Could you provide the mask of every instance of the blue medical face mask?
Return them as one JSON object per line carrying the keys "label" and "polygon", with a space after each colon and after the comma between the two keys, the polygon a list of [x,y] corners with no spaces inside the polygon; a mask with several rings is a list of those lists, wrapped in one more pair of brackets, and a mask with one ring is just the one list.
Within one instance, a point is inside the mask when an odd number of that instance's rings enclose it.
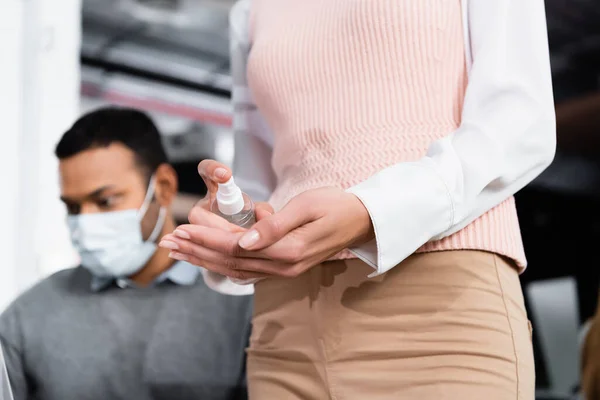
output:
{"label": "blue medical face mask", "polygon": [[107,277],[112,278],[127,277],[141,270],[157,250],[156,240],[160,234],[166,219],[166,208],[161,207],[155,227],[149,238],[144,242],[141,229],[141,222],[148,209],[153,197],[155,189],[155,180],[153,176],[150,183],[144,202],[139,210],[135,209],[103,213],[68,216],[67,221],[73,245],[80,254],[82,265],[97,277]]}

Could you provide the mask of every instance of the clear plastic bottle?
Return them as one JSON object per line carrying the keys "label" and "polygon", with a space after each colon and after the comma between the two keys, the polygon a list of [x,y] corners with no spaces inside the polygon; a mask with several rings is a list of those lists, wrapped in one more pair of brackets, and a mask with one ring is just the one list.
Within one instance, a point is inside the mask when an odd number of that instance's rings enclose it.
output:
{"label": "clear plastic bottle", "polygon": [[[216,199],[211,206],[211,211],[216,214],[219,215],[228,221],[243,228],[250,228],[256,221],[254,203],[248,195],[242,192],[240,188],[235,183],[233,177],[226,182],[218,185],[218,190],[216,195]],[[252,279],[246,281],[230,278],[232,282],[242,285],[254,284],[259,279]]]}
{"label": "clear plastic bottle", "polygon": [[216,196],[216,201],[214,201],[211,207],[212,212],[222,217],[228,221],[243,228],[248,228],[256,222],[254,203],[247,194],[243,193],[235,183],[233,177],[226,182],[218,185],[218,190]]}

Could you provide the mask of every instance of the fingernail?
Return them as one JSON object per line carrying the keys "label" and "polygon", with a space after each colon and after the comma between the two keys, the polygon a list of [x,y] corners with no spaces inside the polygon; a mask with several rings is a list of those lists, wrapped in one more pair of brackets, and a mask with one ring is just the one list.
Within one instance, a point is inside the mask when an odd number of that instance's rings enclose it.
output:
{"label": "fingernail", "polygon": [[179,249],[179,245],[177,243],[167,240],[163,240],[159,243],[159,247],[160,247],[171,250],[177,250]]}
{"label": "fingernail", "polygon": [[259,232],[255,230],[251,230],[251,231],[245,234],[239,241],[239,246],[246,249],[250,248],[258,242],[260,238]]}
{"label": "fingernail", "polygon": [[177,229],[172,233],[176,236],[182,239],[188,240],[191,239],[190,234],[185,231]]}
{"label": "fingernail", "polygon": [[227,172],[227,170],[223,168],[217,168],[214,172],[214,176],[217,178],[223,178],[226,176]]}
{"label": "fingernail", "polygon": [[188,257],[181,253],[175,252],[171,251],[173,252],[170,252],[169,257],[179,261],[187,261],[188,259]]}

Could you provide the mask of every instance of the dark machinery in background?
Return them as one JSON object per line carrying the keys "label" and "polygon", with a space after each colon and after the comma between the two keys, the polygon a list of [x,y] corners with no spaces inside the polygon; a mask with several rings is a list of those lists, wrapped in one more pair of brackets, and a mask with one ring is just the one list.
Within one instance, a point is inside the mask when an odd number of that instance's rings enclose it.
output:
{"label": "dark machinery in background", "polygon": [[[567,276],[574,277],[577,287],[580,323],[584,322],[593,315],[596,309],[600,279],[599,256],[597,243],[600,239],[600,145],[600,126],[587,137],[562,123],[560,109],[563,105],[586,96],[600,94],[600,4],[595,0],[546,0],[546,6],[553,74],[553,79],[558,121],[558,151],[555,161],[545,173],[516,196],[522,234],[530,267],[521,278],[525,289],[532,282]],[[539,334],[534,330],[534,346],[536,353],[537,387],[546,387],[548,383],[547,362],[540,348]]]}
{"label": "dark machinery in background", "polygon": [[197,162],[204,158],[215,158],[225,162],[231,162],[232,153],[231,118],[229,104],[231,86],[228,55],[228,12],[231,2],[221,1],[167,0],[83,0],[81,61],[82,67],[82,101],[85,109],[109,103],[142,108],[151,113],[165,136],[165,147],[180,177],[181,191],[202,196],[206,190],[196,171]]}

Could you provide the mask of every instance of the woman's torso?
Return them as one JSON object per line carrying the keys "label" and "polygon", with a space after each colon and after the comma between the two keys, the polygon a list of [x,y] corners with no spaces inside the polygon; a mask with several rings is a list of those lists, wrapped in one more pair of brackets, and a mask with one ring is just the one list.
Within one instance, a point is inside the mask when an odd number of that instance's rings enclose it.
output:
{"label": "woman's torso", "polygon": [[248,67],[248,78],[256,103],[275,134],[273,165],[279,184],[274,195],[274,202],[283,204],[298,193],[314,187],[331,185],[346,188],[365,180],[379,170],[399,162],[416,160],[424,155],[431,142],[448,134],[458,127],[466,84],[466,73],[460,0],[417,0],[407,1],[379,0],[313,0],[295,1],[253,0],[251,14],[251,29],[252,47]]}
{"label": "woman's torso", "polygon": [[[247,73],[248,83],[255,102],[274,135],[272,165],[277,177],[277,186],[270,201],[277,210],[298,194],[317,187],[333,186],[345,189],[361,182],[388,166],[421,158],[433,142],[451,133],[459,127],[467,82],[463,14],[460,0],[302,0],[252,0],[250,15],[250,50]],[[461,231],[443,240],[427,243],[420,251],[471,249],[491,251],[514,258],[521,267],[526,264],[513,199],[509,198]]]}

